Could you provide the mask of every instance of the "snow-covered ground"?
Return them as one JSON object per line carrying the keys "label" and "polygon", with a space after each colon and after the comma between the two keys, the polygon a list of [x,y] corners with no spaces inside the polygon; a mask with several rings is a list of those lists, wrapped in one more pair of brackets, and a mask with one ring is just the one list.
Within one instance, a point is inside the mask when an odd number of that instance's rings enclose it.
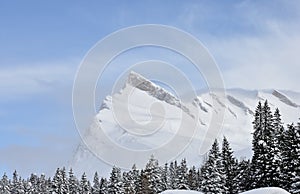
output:
{"label": "snow-covered ground", "polygon": [[[242,194],[290,194],[290,193],[280,188],[272,187],[268,187],[270,188],[264,188],[256,189],[249,191],[241,193]],[[162,194],[203,194],[203,193],[195,191],[181,190],[168,190],[161,193]]]}
{"label": "snow-covered ground", "polygon": [[274,187],[268,187],[270,188],[264,188],[256,189],[249,191],[241,193],[243,194],[291,194],[283,189]]}
{"label": "snow-covered ground", "polygon": [[203,193],[195,191],[183,190],[168,190],[161,193],[162,194],[203,194]]}

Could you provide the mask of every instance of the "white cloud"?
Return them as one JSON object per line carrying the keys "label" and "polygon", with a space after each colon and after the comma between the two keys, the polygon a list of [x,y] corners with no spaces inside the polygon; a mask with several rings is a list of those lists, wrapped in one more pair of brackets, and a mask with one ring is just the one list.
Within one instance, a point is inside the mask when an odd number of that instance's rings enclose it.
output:
{"label": "white cloud", "polygon": [[69,61],[71,62],[63,63],[57,62],[49,63],[17,65],[13,65],[6,67],[0,67],[0,84],[2,101],[7,100],[22,98],[33,95],[55,91],[67,86],[71,87],[74,77],[78,63],[74,63],[74,61]]}
{"label": "white cloud", "polygon": [[[231,6],[225,11],[226,6],[214,7],[204,6],[208,10],[201,12],[203,6],[194,6],[190,8],[181,15],[180,21],[186,21],[186,26],[193,26],[192,30],[201,41],[203,41],[211,53],[215,58],[222,72],[225,84],[227,88],[237,87],[249,89],[266,89],[270,88],[285,89],[300,91],[299,83],[300,79],[300,57],[299,53],[300,47],[300,26],[299,3],[288,3],[278,2],[274,4],[256,3],[249,1],[244,1]],[[217,34],[210,29],[219,30]],[[206,21],[211,21],[216,22],[211,24]],[[228,29],[224,28],[228,23]],[[214,14],[206,14],[204,13],[216,13]],[[220,18],[220,13],[224,15]],[[220,28],[216,27],[220,24]]]}
{"label": "white cloud", "polygon": [[221,40],[211,40],[211,50],[217,59],[217,61],[222,68],[224,80],[227,87],[237,87],[253,89],[260,89],[271,88],[286,89],[300,91],[299,83],[300,79],[298,75],[300,74],[300,56],[298,52],[300,49],[300,35],[288,31],[294,27],[290,27],[284,24],[280,26],[275,23],[271,23],[265,28],[269,28],[269,33],[260,36],[250,37],[238,37]]}

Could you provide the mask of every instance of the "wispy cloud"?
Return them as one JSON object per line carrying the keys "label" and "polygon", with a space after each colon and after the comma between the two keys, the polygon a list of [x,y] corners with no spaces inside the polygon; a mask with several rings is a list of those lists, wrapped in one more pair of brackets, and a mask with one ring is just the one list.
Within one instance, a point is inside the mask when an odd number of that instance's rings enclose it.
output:
{"label": "wispy cloud", "polygon": [[30,97],[31,95],[44,94],[49,92],[58,91],[67,86],[70,87],[72,84],[75,74],[78,62],[77,63],[73,61],[71,62],[69,61],[64,63],[59,62],[35,64],[13,65],[6,67],[0,67],[0,88],[1,100],[3,101],[22,98]]}
{"label": "wispy cloud", "polygon": [[300,29],[299,25],[300,17],[300,3],[294,2],[276,1],[270,5],[263,2],[243,1],[226,5],[222,4],[214,6],[210,6],[198,4],[191,7],[189,5],[179,18],[187,27],[192,26],[193,33],[204,43],[215,58],[221,69],[226,87],[237,87],[249,89],[261,89],[270,88],[287,89],[300,91],[298,84],[300,71],[300,56],[298,52],[300,49]]}

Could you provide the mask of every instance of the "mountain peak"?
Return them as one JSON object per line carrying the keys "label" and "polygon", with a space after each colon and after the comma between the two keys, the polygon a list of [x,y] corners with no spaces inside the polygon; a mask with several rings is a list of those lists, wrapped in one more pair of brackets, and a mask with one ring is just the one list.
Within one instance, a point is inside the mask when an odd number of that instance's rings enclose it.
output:
{"label": "mountain peak", "polygon": [[151,81],[147,79],[140,74],[137,73],[133,71],[131,71],[128,76],[127,81],[126,83],[134,87],[140,88],[141,89],[140,87],[145,84],[152,85],[154,85]]}
{"label": "mountain peak", "polygon": [[193,117],[194,117],[189,111],[187,107],[183,105],[181,101],[175,96],[171,93],[169,92],[165,89],[160,86],[159,86],[152,82],[148,79],[137,73],[133,71],[131,71],[128,76],[126,84],[128,84],[136,88],[146,92],[151,96],[152,96],[158,99],[159,100],[167,102],[169,104],[176,106],[181,109],[188,114]]}

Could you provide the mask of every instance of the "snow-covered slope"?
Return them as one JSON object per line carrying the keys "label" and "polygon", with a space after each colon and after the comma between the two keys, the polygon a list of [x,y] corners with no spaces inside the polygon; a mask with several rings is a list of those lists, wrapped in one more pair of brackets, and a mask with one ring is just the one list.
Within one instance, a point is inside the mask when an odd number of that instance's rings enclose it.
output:
{"label": "snow-covered slope", "polygon": [[[188,137],[191,133],[190,129],[197,125],[194,138],[189,145],[176,159],[187,158],[188,164],[199,166],[203,158],[199,153],[199,149],[209,126],[213,114],[221,114],[222,110],[225,110],[224,121],[217,124],[222,127],[221,133],[217,136],[220,140],[225,134],[238,157],[251,157],[251,138],[253,115],[255,111],[258,101],[263,101],[267,99],[273,111],[277,106],[280,109],[284,123],[289,123],[297,121],[300,116],[300,97],[299,93],[274,90],[253,90],[253,91],[238,89],[227,90],[225,96],[219,96],[217,92],[204,92],[200,94],[191,102],[182,102],[172,94],[138,74],[133,72],[128,75],[128,78],[122,90],[112,96],[107,96],[103,102],[101,108],[90,127],[85,134],[86,140],[93,149],[101,151],[106,143],[100,139],[94,138],[99,135],[99,131],[104,131],[107,136],[114,142],[123,148],[140,151],[155,149],[169,141],[176,136],[184,137]],[[80,143],[70,164],[77,172],[81,173],[84,171],[92,173],[97,170],[105,174],[110,170],[110,166],[101,161],[93,154],[89,150],[84,143]],[[139,163],[133,158],[128,158],[128,162]],[[180,127],[184,127],[186,130],[180,131]],[[113,150],[110,154],[117,158],[120,156],[114,156]],[[164,159],[159,162],[166,162]]]}
{"label": "snow-covered slope", "polygon": [[[242,194],[288,194],[290,193],[280,188],[272,187],[268,187],[270,188],[264,188],[256,189],[249,191],[241,193]],[[184,190],[168,190],[161,193],[162,194],[203,194],[200,192]]]}
{"label": "snow-covered slope", "polygon": [[256,189],[241,193],[242,194],[291,194],[283,189],[274,187],[267,187],[269,188],[264,188]]}
{"label": "snow-covered slope", "polygon": [[161,193],[162,194],[204,194],[201,192],[187,190],[168,190]]}

